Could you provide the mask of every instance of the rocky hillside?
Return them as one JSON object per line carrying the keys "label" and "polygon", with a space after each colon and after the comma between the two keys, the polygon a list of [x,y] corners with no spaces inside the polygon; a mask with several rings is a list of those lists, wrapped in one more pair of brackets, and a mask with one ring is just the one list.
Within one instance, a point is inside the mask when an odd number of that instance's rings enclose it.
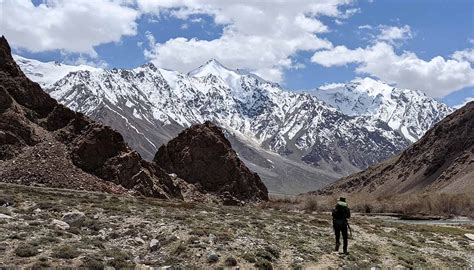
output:
{"label": "rocky hillside", "polygon": [[[360,170],[400,152],[411,143],[410,138],[397,127],[391,128],[391,122],[382,117],[368,117],[364,114],[350,115],[314,96],[286,91],[276,84],[267,81],[251,73],[228,69],[215,60],[210,61],[187,74],[158,68],[151,64],[128,70],[124,69],[105,70],[101,69],[81,70],[69,73],[64,77],[47,86],[47,91],[60,102],[68,107],[81,112],[120,131],[127,142],[147,159],[151,160],[158,148],[189,126],[209,120],[224,128],[226,135],[243,161],[261,176],[270,191],[277,193],[298,193],[326,185],[338,178]],[[414,121],[424,122],[416,132],[421,133],[446,114],[447,110],[432,112],[433,108],[410,104],[411,97],[421,95],[413,91],[405,103],[412,113],[406,116]],[[30,75],[35,79],[41,79],[41,72],[47,73],[47,68],[39,64],[27,63],[23,58],[22,62],[29,71],[34,65],[39,66],[40,73]],[[399,96],[398,100],[404,100],[406,96]],[[424,117],[430,114],[434,117]]]}
{"label": "rocky hillside", "polygon": [[457,193],[473,191],[474,167],[474,102],[470,102],[445,118],[431,129],[417,142],[394,158],[370,167],[366,170],[342,179],[317,193],[329,194],[343,192],[365,192],[382,195],[428,191]]}
{"label": "rocky hillside", "polygon": [[[0,41],[0,180],[5,182],[77,189],[95,190],[119,193],[132,192],[147,196],[165,198],[184,198],[180,186],[188,179],[173,179],[155,163],[144,160],[126,144],[121,134],[109,127],[92,120],[80,113],[74,112],[57,102],[42,90],[40,86],[26,77],[14,61],[7,40],[3,36]],[[261,182],[259,178],[249,174],[249,171],[236,156],[233,160],[237,167],[233,172],[235,177],[261,187],[255,198],[249,193],[247,198],[257,199],[266,199],[267,191]],[[224,165],[230,168],[228,163],[215,162],[206,169],[217,170]],[[204,188],[201,195],[206,196],[209,190]],[[227,189],[232,197],[235,190]],[[208,143],[220,143],[211,139]],[[200,183],[194,179],[191,185]],[[225,150],[231,152],[230,144]],[[182,145],[192,150],[193,146]],[[202,161],[206,162],[206,156],[202,156]],[[185,187],[187,191],[193,188]],[[187,164],[193,168],[193,164]]]}

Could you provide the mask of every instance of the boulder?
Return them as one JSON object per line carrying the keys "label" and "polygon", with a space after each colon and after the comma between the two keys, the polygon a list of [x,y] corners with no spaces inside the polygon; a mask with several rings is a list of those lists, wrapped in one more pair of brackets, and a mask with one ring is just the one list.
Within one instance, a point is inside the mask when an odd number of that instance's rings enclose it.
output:
{"label": "boulder", "polygon": [[159,241],[156,239],[152,239],[149,244],[150,251],[153,251],[151,252],[158,250],[160,247]]}
{"label": "boulder", "polygon": [[51,224],[60,229],[65,230],[69,229],[70,228],[69,224],[63,221],[55,219],[53,219],[51,223]]}
{"label": "boulder", "polygon": [[68,212],[63,214],[62,221],[66,222],[69,225],[78,227],[82,225],[85,220],[86,217],[84,213],[79,211],[71,211],[73,212]]}
{"label": "boulder", "polygon": [[169,174],[175,174],[180,178],[199,187],[200,191],[223,195],[227,204],[236,205],[240,203],[237,201],[254,202],[268,200],[268,191],[258,175],[250,170],[239,158],[237,154],[232,148],[230,143],[226,138],[222,130],[211,122],[206,122],[203,124],[194,125],[180,133],[177,137],[160,147],[154,158],[154,162],[165,170]]}
{"label": "boulder", "polygon": [[219,261],[219,256],[214,251],[210,251],[207,256],[207,262],[210,263],[215,263]]}

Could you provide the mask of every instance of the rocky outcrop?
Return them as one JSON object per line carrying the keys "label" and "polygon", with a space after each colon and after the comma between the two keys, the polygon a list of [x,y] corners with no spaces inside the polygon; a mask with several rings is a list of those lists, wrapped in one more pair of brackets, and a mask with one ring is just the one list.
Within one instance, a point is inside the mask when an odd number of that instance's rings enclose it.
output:
{"label": "rocky outcrop", "polygon": [[362,172],[344,178],[318,192],[320,194],[329,194],[343,192],[365,192],[380,195],[420,192],[426,191],[431,192],[445,192],[458,193],[474,191],[473,183],[474,175],[474,102],[471,102],[448,116],[428,131],[421,139],[397,156],[389,160],[373,166]]}
{"label": "rocky outcrop", "polygon": [[25,184],[36,184],[57,187],[72,188],[113,192],[125,192],[129,190],[148,196],[164,198],[181,198],[180,189],[172,181],[170,177],[154,164],[143,160],[138,153],[130,149],[119,133],[107,126],[94,122],[80,113],[76,113],[59,104],[42,90],[40,86],[27,78],[13,60],[8,42],[3,36],[0,40],[0,177],[1,181]]}
{"label": "rocky outcrop", "polygon": [[220,195],[225,204],[233,204],[238,203],[238,200],[251,201],[255,201],[268,200],[268,191],[258,175],[250,171],[246,165],[241,161],[229,142],[220,128],[210,122],[194,125],[180,133],[177,137],[161,147],[159,149],[154,158],[154,161],[167,172],[175,174],[189,183],[194,184],[200,191],[209,192]]}

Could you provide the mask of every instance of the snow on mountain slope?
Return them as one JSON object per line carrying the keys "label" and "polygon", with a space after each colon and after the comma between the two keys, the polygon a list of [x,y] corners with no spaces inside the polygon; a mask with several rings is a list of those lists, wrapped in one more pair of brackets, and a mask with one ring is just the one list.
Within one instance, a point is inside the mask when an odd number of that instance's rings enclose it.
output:
{"label": "snow on mountain slope", "polygon": [[331,106],[338,108],[344,114],[355,116],[365,116],[371,119],[378,119],[386,123],[393,129],[398,131],[406,138],[412,142],[417,140],[431,127],[453,111],[453,109],[419,91],[404,89],[393,87],[383,82],[368,77],[364,78],[358,78],[347,84],[330,84],[309,92]]}
{"label": "snow on mountain slope", "polygon": [[18,55],[13,55],[14,60],[21,68],[26,75],[32,80],[39,83],[43,87],[49,87],[57,81],[65,76],[69,73],[81,70],[97,71],[101,69],[85,65],[80,65],[76,66],[72,65],[67,65],[57,62],[49,62],[45,63],[37,60],[24,58]]}
{"label": "snow on mountain slope", "polygon": [[210,120],[223,127],[236,150],[249,167],[258,172],[271,192],[284,193],[298,193],[318,188],[341,176],[357,171],[400,152],[408,145],[409,141],[388,125],[386,121],[362,114],[345,114],[314,96],[285,91],[277,84],[266,81],[251,73],[228,69],[214,59],[187,74],[158,68],[151,63],[130,70],[120,69],[105,70],[97,69],[82,70],[69,73],[46,89],[52,96],[70,108],[80,111],[119,130],[127,141],[146,158],[151,159],[159,146],[192,124]]}

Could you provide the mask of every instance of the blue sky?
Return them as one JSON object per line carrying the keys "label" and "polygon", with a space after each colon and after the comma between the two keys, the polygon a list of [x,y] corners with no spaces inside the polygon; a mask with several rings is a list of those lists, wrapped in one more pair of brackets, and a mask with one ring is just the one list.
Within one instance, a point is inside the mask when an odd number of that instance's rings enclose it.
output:
{"label": "blue sky", "polygon": [[[150,61],[161,67],[179,70],[185,72],[197,67],[209,58],[215,58],[230,68],[247,68],[290,89],[305,89],[314,88],[326,83],[349,81],[358,76],[373,76],[402,87],[419,89],[431,96],[441,99],[449,105],[457,105],[470,98],[474,98],[474,72],[471,65],[474,60],[474,2],[469,0],[415,0],[355,1],[350,3],[336,0],[306,1],[283,1],[275,5],[272,1],[224,1],[208,0],[183,2],[183,1],[138,0],[110,2],[106,0],[50,1],[7,0],[0,3],[0,30],[13,45],[15,52],[25,57],[46,61],[57,60],[70,63],[85,63],[107,67],[132,68]],[[53,28],[55,15],[65,20]],[[17,24],[25,25],[30,27],[19,28],[9,20],[16,20]],[[52,19],[50,24],[37,21]]]}

